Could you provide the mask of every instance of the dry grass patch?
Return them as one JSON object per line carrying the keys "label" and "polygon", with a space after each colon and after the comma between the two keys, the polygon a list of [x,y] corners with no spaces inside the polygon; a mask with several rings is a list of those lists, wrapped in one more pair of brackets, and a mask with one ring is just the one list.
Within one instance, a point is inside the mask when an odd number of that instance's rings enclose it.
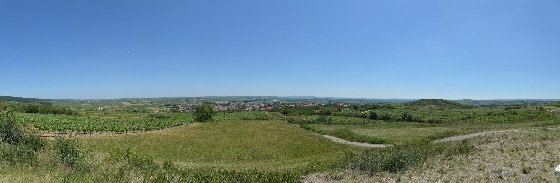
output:
{"label": "dry grass patch", "polygon": [[[479,137],[469,140],[469,143],[475,145],[476,150],[471,153],[451,156],[439,155],[429,159],[423,163],[401,173],[390,173],[382,172],[369,177],[356,174],[349,174],[338,180],[331,180],[341,182],[455,182],[558,182],[559,178],[555,173],[554,169],[560,162],[560,141],[557,140],[560,135],[560,129],[554,129],[541,128],[509,133],[498,134]],[[323,176],[319,181],[328,180],[329,176]]]}

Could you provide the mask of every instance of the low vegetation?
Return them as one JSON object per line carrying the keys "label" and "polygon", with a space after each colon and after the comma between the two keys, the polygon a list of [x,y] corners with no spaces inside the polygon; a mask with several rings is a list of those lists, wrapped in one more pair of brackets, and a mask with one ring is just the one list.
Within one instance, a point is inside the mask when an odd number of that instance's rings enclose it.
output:
{"label": "low vegetation", "polygon": [[[31,124],[40,131],[47,132],[54,132],[55,134],[93,134],[97,132],[125,133],[157,130],[184,125],[191,123],[196,120],[192,113],[133,113],[129,112],[107,113],[86,112],[76,115],[44,114],[38,114],[18,113],[14,114],[15,120]],[[234,112],[218,112],[212,115],[212,121],[247,120],[270,120],[275,118],[266,112],[252,111],[236,111]]]}
{"label": "low vegetation", "polygon": [[232,121],[215,123],[197,124],[169,131],[130,135],[112,138],[97,137],[80,140],[59,138],[47,141],[37,138],[43,142],[42,149],[31,149],[24,151],[15,151],[29,146],[25,144],[17,144],[17,148],[10,148],[8,143],[2,146],[4,161],[14,163],[5,167],[5,176],[0,180],[22,182],[26,180],[16,174],[30,169],[36,172],[29,175],[37,180],[49,181],[92,182],[104,181],[115,182],[185,182],[279,182],[298,182],[300,176],[313,172],[327,170],[337,165],[341,160],[345,147],[327,140],[281,121]]}
{"label": "low vegetation", "polygon": [[[556,138],[560,133],[558,128],[536,128],[513,133],[504,133],[476,138],[461,142],[445,143],[442,148],[448,151],[443,153],[426,153],[431,155],[405,169],[400,170],[395,173],[391,171],[369,171],[371,176],[363,176],[350,173],[337,176],[337,173],[317,175],[314,179],[307,178],[303,181],[324,181],[361,182],[558,182],[558,176],[553,169],[560,163],[559,148],[560,144]],[[387,156],[392,157],[397,155],[390,154],[380,155],[373,153],[376,158],[368,159],[355,159],[349,162],[368,162],[372,161],[383,162],[382,159],[390,162],[390,158],[379,158]],[[379,168],[361,168],[357,166],[359,170],[379,170]],[[376,163],[377,166],[384,163]]]}
{"label": "low vegetation", "polygon": [[73,116],[48,114],[18,114],[15,116],[18,121],[29,123],[39,130],[50,132],[73,133],[79,133],[90,134],[96,132],[103,132],[124,133],[134,131],[146,131],[162,129],[190,123],[193,119],[192,115],[188,114],[177,114],[161,115],[141,114],[131,115],[127,114],[121,115],[113,115],[97,114],[93,113]]}
{"label": "low vegetation", "polygon": [[305,168],[310,162],[327,162],[336,161],[337,156],[329,157],[328,155],[342,154],[345,146],[334,143],[318,135],[309,133],[297,127],[281,121],[228,121],[215,123],[196,123],[183,128],[165,131],[129,135],[118,137],[103,137],[83,139],[84,144],[99,154],[123,153],[130,149],[155,158],[159,162],[170,161],[180,166],[187,167],[208,167],[232,169],[251,169],[256,168],[278,170],[284,170]]}
{"label": "low vegetation", "polygon": [[447,100],[439,99],[422,99],[417,101],[409,102],[405,103],[405,105],[418,108],[450,108],[463,109],[470,108],[470,106],[468,106],[461,104],[460,103]]}
{"label": "low vegetation", "polygon": [[215,112],[212,105],[204,104],[200,105],[195,108],[194,117],[195,115],[195,121],[200,122],[204,122],[213,121],[213,118],[215,114]]}
{"label": "low vegetation", "polygon": [[[455,182],[463,180],[488,182],[505,181],[554,181],[546,171],[559,161],[554,152],[558,145],[554,140],[560,124],[560,116],[554,103],[522,104],[517,102],[483,106],[471,101],[466,105],[444,100],[420,100],[406,103],[365,104],[345,104],[335,103],[311,106],[308,100],[305,105],[282,108],[272,108],[268,111],[215,111],[207,100],[195,113],[186,111],[154,112],[68,109],[41,104],[0,103],[0,182],[32,182],[37,179],[46,182],[284,182],[313,181],[308,175],[331,181],[340,179],[357,182],[413,182],[422,181],[433,182],[444,181]],[[505,129],[518,129],[515,133],[478,137],[474,139],[433,144],[433,140],[457,135]],[[389,144],[388,148],[366,148],[335,143],[320,135],[330,135],[351,141],[378,144]],[[41,138],[39,134],[50,134],[56,136],[51,138]],[[147,103],[131,103],[126,105],[151,106]],[[117,133],[122,135],[106,137],[103,133]],[[69,134],[78,134],[80,138],[66,138]],[[475,176],[468,177],[460,171],[466,171]],[[110,106],[110,101],[99,101]],[[72,101],[76,107],[80,104]],[[446,174],[454,176],[437,176]]]}
{"label": "low vegetation", "polygon": [[15,110],[18,112],[25,113],[44,114],[56,114],[73,115],[78,114],[74,111],[70,109],[66,108],[55,107],[46,105],[28,104],[17,104],[19,105],[15,105]]}
{"label": "low vegetation", "polygon": [[417,164],[425,162],[428,158],[441,155],[449,157],[450,156],[462,154],[467,154],[473,151],[474,147],[466,141],[443,144],[434,144],[425,139],[408,143],[409,144],[395,146],[383,149],[371,149],[355,153],[347,153],[345,163],[341,165],[344,169],[357,171],[365,173],[371,176],[381,172],[389,172],[394,173],[403,171]]}

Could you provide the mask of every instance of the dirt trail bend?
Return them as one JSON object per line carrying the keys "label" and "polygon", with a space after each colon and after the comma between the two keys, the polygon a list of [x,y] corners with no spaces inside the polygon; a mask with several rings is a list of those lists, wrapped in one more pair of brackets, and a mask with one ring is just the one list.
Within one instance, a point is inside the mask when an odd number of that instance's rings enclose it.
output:
{"label": "dirt trail bend", "polygon": [[372,148],[383,148],[388,147],[393,145],[381,144],[374,144],[366,143],[354,142],[343,139],[336,137],[328,135],[323,135],[323,137],[324,137],[331,140],[332,141],[343,144],[353,145],[358,146]]}
{"label": "dirt trail bend", "polygon": [[454,141],[458,141],[466,139],[474,138],[475,137],[488,135],[492,135],[509,132],[518,132],[521,130],[501,130],[499,131],[492,131],[475,133],[466,135],[454,136],[441,139],[432,141],[432,143],[437,143]]}

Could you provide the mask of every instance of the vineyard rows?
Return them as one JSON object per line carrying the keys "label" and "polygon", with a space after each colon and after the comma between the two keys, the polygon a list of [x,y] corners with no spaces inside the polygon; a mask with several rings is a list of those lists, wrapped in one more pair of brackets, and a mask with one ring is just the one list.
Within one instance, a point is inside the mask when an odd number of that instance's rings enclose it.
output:
{"label": "vineyard rows", "polygon": [[[56,114],[39,114],[17,113],[15,117],[19,121],[30,124],[40,131],[55,132],[94,133],[92,132],[114,132],[123,133],[137,131],[147,131],[156,130],[178,126],[193,122],[194,118],[192,113],[170,114],[125,114],[121,115],[115,114],[110,114],[88,113],[73,116]],[[219,112],[214,117],[214,121],[243,120],[268,120],[273,119],[268,113],[256,111],[239,111],[237,112]]]}

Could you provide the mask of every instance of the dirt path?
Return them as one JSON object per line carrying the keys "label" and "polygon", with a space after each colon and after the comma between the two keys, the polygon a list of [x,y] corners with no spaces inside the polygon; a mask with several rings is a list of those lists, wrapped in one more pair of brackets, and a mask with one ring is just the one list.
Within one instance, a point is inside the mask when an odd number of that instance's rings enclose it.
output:
{"label": "dirt path", "polygon": [[372,148],[384,148],[393,145],[379,144],[374,144],[366,143],[354,142],[343,139],[336,137],[328,135],[323,135],[323,137],[324,137],[331,140],[331,141],[343,144],[353,145],[358,146]]}
{"label": "dirt path", "polygon": [[[468,139],[480,136],[492,135],[509,132],[518,132],[521,130],[501,130],[499,131],[494,131],[482,132],[464,135],[456,136],[449,137],[437,140],[432,141],[432,143],[440,143],[445,142],[458,141],[466,139]],[[354,145],[363,147],[376,148],[383,148],[388,147],[394,145],[384,144],[374,144],[355,142],[350,141],[336,137],[328,135],[323,135],[323,137],[324,137],[331,140],[332,141],[343,144]]]}
{"label": "dirt path", "polygon": [[445,142],[458,141],[466,139],[474,138],[475,137],[488,135],[492,135],[509,132],[518,132],[521,130],[501,130],[499,131],[492,131],[475,133],[466,135],[454,136],[441,139],[432,141],[432,143],[438,143]]}
{"label": "dirt path", "polygon": [[94,132],[90,134],[91,133],[71,133],[49,132],[40,132],[42,138],[43,137],[47,138],[66,137],[84,138],[105,137],[113,137],[129,135],[155,133],[169,131],[180,128],[187,127],[187,126],[192,127],[200,125],[200,123],[189,123],[183,125],[167,128],[157,130],[145,131],[133,131],[125,133],[121,132]]}
{"label": "dirt path", "polygon": [[[324,137],[334,142],[343,144],[352,145],[363,147],[372,148],[384,148],[393,145],[383,144],[372,144],[368,143],[354,142],[343,139],[336,137],[328,135],[321,135]],[[280,114],[275,114],[279,116],[277,117],[284,118],[289,118],[288,116]],[[304,120],[306,119],[297,116],[293,116],[291,117],[298,118]],[[310,130],[307,130],[313,133],[317,133]],[[299,127],[299,125],[297,124],[292,124],[295,125]]]}

